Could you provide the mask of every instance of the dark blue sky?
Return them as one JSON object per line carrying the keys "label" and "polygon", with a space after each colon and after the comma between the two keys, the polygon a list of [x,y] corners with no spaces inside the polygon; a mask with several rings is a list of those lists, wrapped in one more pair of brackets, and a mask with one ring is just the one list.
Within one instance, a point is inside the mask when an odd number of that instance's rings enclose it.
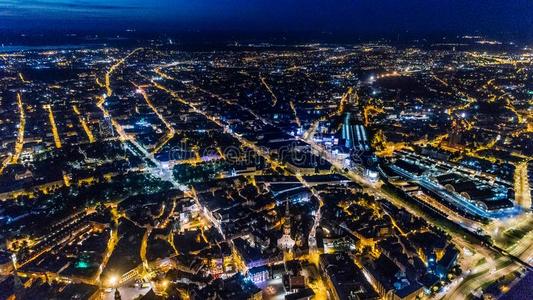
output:
{"label": "dark blue sky", "polygon": [[533,0],[335,0],[0,0],[0,28],[14,31],[31,29],[48,30],[99,30],[135,28],[141,31],[183,31],[190,30],[211,31],[296,32],[300,31],[369,34],[375,33],[392,34],[409,32],[415,34],[450,33],[471,33],[478,32],[494,35],[508,34],[527,38],[531,38],[533,33]]}

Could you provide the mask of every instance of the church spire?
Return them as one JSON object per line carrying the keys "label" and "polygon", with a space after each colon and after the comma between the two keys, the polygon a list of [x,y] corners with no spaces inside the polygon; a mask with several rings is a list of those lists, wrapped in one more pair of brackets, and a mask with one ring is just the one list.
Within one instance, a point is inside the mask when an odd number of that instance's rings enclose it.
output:
{"label": "church spire", "polygon": [[290,210],[289,207],[289,200],[287,200],[286,203],[285,215],[284,230],[284,235],[286,235],[290,236],[291,230]]}
{"label": "church spire", "polygon": [[295,244],[295,241],[292,239],[291,234],[291,222],[289,206],[289,200],[287,200],[286,203],[285,215],[284,219],[283,230],[283,236],[277,241],[278,247],[279,248],[285,251],[291,251]]}

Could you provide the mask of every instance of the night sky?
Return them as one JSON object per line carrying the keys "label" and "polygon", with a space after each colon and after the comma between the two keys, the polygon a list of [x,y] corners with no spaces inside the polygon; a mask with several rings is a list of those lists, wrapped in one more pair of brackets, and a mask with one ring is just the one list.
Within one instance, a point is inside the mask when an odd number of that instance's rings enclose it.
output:
{"label": "night sky", "polygon": [[447,34],[478,33],[501,36],[509,35],[529,39],[533,37],[533,1],[527,0],[381,0],[195,0],[0,0],[0,30],[64,30],[121,30],[134,28],[140,31],[184,31],[188,30],[209,31],[276,32],[324,32],[358,34],[394,34],[399,33],[422,34],[443,33]]}

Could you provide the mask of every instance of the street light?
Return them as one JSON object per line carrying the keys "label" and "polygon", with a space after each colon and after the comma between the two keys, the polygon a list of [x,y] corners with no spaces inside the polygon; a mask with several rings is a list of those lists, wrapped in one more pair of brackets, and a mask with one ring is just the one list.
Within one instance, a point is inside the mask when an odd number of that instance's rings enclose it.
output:
{"label": "street light", "polygon": [[165,279],[161,282],[161,283],[164,290],[166,290],[169,284],[169,280]]}
{"label": "street light", "polygon": [[118,276],[114,275],[110,275],[110,276],[107,280],[107,285],[110,287],[114,287],[112,288],[116,287],[116,286],[118,282]]}

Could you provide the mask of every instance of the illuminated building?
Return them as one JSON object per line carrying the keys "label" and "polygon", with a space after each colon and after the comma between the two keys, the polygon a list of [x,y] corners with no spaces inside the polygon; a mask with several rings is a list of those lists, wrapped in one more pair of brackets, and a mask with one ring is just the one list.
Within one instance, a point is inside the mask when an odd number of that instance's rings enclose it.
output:
{"label": "illuminated building", "polygon": [[278,248],[284,251],[291,252],[294,247],[296,242],[292,239],[291,234],[291,221],[289,207],[289,201],[286,201],[286,207],[283,228],[283,235],[277,242]]}

